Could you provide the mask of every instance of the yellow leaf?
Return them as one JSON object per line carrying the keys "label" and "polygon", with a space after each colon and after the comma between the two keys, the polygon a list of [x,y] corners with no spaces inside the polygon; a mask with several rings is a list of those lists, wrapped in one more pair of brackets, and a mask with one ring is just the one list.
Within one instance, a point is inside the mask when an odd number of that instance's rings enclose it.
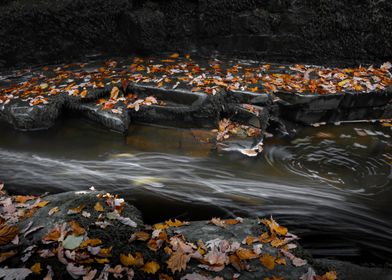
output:
{"label": "yellow leaf", "polygon": [[149,261],[151,262],[147,262],[142,269],[145,272],[149,274],[155,274],[160,268],[159,264],[153,261]]}
{"label": "yellow leaf", "polygon": [[272,256],[268,254],[264,254],[260,259],[260,261],[264,266],[270,270],[274,269],[275,265],[275,257]]}
{"label": "yellow leaf", "polygon": [[0,245],[6,245],[10,243],[15,237],[18,233],[18,228],[15,226],[9,226],[5,224],[4,224],[0,226]]}
{"label": "yellow leaf", "polygon": [[110,248],[102,248],[99,253],[98,256],[103,257],[110,257],[111,255],[111,253],[112,247],[108,247]]}
{"label": "yellow leaf", "polygon": [[154,229],[163,230],[167,229],[169,226],[165,224],[159,223],[161,224],[156,224],[154,225]]}
{"label": "yellow leaf", "polygon": [[224,224],[231,225],[235,225],[241,222],[239,221],[241,220],[235,219],[227,219],[223,221],[226,223]]}
{"label": "yellow leaf", "polygon": [[282,265],[286,265],[286,259],[284,258],[279,258],[275,260],[276,263]]}
{"label": "yellow leaf", "polygon": [[146,241],[150,238],[150,234],[146,232],[136,232],[131,236],[135,239],[132,240]]}
{"label": "yellow leaf", "polygon": [[94,247],[99,245],[103,243],[102,242],[100,239],[90,239],[83,241],[80,245],[79,247],[81,248],[85,248],[89,246]]}
{"label": "yellow leaf", "polygon": [[101,203],[99,202],[97,202],[94,207],[94,209],[98,212],[104,212],[104,209]]}
{"label": "yellow leaf", "polygon": [[42,201],[40,202],[35,206],[39,208],[45,207],[48,203],[49,205],[49,201]]}
{"label": "yellow leaf", "polygon": [[175,54],[170,55],[170,59],[171,58],[175,59],[179,57],[179,54],[177,53],[173,53]]}
{"label": "yellow leaf", "polygon": [[124,254],[120,254],[120,261],[122,264],[123,265],[128,267],[129,266],[137,266],[139,267],[143,265],[144,263],[143,257],[141,253],[137,252],[135,256],[135,257],[131,254],[126,255]]}
{"label": "yellow leaf", "polygon": [[337,275],[336,271],[330,271],[329,273],[328,271],[325,275],[326,280],[335,280],[337,279]]}
{"label": "yellow leaf", "polygon": [[100,264],[106,264],[110,262],[109,259],[105,258],[95,258],[95,261]]}
{"label": "yellow leaf", "polygon": [[184,225],[186,225],[189,223],[185,223],[180,221],[176,219],[175,218],[174,223],[171,219],[165,222],[167,226],[172,227],[180,227]]}
{"label": "yellow leaf", "polygon": [[36,263],[30,268],[31,270],[31,272],[32,270],[34,274],[40,274],[42,269],[41,266],[41,264],[40,263]]}
{"label": "yellow leaf", "polygon": [[350,79],[346,79],[338,83],[339,86],[342,87],[346,84],[350,82]]}
{"label": "yellow leaf", "polygon": [[42,240],[47,241],[58,241],[61,236],[61,233],[59,229],[56,228],[54,229],[45,236],[42,239]]}

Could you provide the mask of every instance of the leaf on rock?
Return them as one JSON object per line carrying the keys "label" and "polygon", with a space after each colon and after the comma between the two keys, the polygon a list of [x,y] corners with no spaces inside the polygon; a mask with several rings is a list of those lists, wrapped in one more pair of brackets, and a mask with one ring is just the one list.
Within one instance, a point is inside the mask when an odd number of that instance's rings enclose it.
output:
{"label": "leaf on rock", "polygon": [[95,211],[100,212],[104,212],[104,209],[101,203],[99,202],[97,202],[94,207]]}
{"label": "leaf on rock", "polygon": [[85,207],[85,205],[81,204],[83,205],[80,205],[77,207],[69,209],[67,213],[68,215],[72,215],[81,213],[81,212]]}
{"label": "leaf on rock", "polygon": [[17,236],[18,232],[18,228],[15,226],[9,226],[5,224],[4,224],[0,226],[0,245],[6,245],[8,244]]}
{"label": "leaf on rock", "polygon": [[275,257],[272,256],[268,254],[264,254],[260,259],[260,261],[266,268],[270,270],[274,269],[275,265]]}
{"label": "leaf on rock", "polygon": [[247,260],[254,259],[258,257],[259,257],[259,255],[255,253],[251,250],[243,248],[241,248],[236,251],[236,255],[242,260]]}
{"label": "leaf on rock", "polygon": [[17,251],[7,251],[9,252],[4,252],[0,253],[0,263],[4,262],[6,260],[11,257],[15,256],[17,253]]}
{"label": "leaf on rock", "polygon": [[14,197],[16,203],[27,203],[25,202],[36,198],[35,196],[26,196],[18,195]]}
{"label": "leaf on rock", "polygon": [[82,235],[87,231],[82,227],[75,221],[70,221],[69,224],[72,230],[74,235],[78,236]]}
{"label": "leaf on rock", "polygon": [[39,275],[40,274],[42,270],[41,265],[40,263],[36,263],[32,266],[31,266],[30,270],[35,274]]}
{"label": "leaf on rock", "polygon": [[115,100],[119,99],[118,98],[119,92],[120,92],[118,87],[114,86],[111,91],[110,95],[110,99]]}
{"label": "leaf on rock", "polygon": [[151,262],[147,262],[142,269],[144,272],[150,274],[154,274],[160,269],[160,265],[157,263],[153,261],[149,261]]}
{"label": "leaf on rock", "polygon": [[58,207],[53,207],[48,213],[49,216],[51,216],[60,211],[60,208]]}
{"label": "leaf on rock", "polygon": [[69,250],[73,250],[79,247],[83,240],[83,236],[68,235],[64,241],[63,242],[63,246],[64,248]]}
{"label": "leaf on rock", "polygon": [[124,254],[120,254],[120,262],[125,266],[135,266],[140,267],[144,265],[144,262],[142,254],[140,252],[136,252],[135,257],[131,254],[126,255]]}

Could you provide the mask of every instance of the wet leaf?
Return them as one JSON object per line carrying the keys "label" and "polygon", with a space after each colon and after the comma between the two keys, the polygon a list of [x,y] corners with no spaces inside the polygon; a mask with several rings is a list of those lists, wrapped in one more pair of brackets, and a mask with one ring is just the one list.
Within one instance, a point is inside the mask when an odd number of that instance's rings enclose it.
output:
{"label": "wet leaf", "polygon": [[81,204],[83,205],[80,205],[77,207],[69,209],[67,213],[68,215],[72,215],[81,213],[81,212],[85,207],[85,205]]}
{"label": "wet leaf", "polygon": [[79,225],[76,221],[70,221],[69,224],[72,230],[74,235],[78,236],[82,235],[87,231]]}
{"label": "wet leaf", "polygon": [[272,256],[268,254],[264,254],[260,259],[260,261],[266,268],[270,270],[274,269],[275,265],[275,257]]}
{"label": "wet leaf", "polygon": [[99,239],[88,239],[84,241],[80,244],[80,248],[85,248],[89,246],[94,247],[102,244],[102,241]]}
{"label": "wet leaf", "polygon": [[26,196],[16,195],[18,196],[14,196],[15,202],[18,203],[24,203],[28,201],[37,198],[34,196]]}
{"label": "wet leaf", "polygon": [[64,249],[73,250],[79,247],[83,240],[83,236],[68,235],[64,241],[63,244]]}
{"label": "wet leaf", "polygon": [[175,59],[179,57],[179,54],[177,53],[173,53],[175,54],[170,55],[170,59],[171,58]]}
{"label": "wet leaf", "polygon": [[120,254],[120,262],[125,266],[135,266],[139,267],[144,265],[143,255],[142,257],[141,253],[138,252],[135,254],[135,258],[132,254],[124,255],[126,254]]}
{"label": "wet leaf", "polygon": [[8,244],[17,236],[18,232],[18,228],[15,226],[9,226],[5,224],[1,225],[0,226],[0,245],[6,245]]}
{"label": "wet leaf", "polygon": [[0,253],[0,263],[1,263],[8,259],[9,258],[10,258],[16,255],[17,253],[17,251],[7,251],[9,252],[4,252]]}
{"label": "wet leaf", "polygon": [[30,270],[35,274],[39,275],[40,274],[42,270],[41,265],[40,263],[36,263],[32,266],[31,266]]}
{"label": "wet leaf", "polygon": [[236,255],[242,260],[247,260],[254,259],[258,257],[260,256],[252,251],[252,250],[241,248],[236,251]]}
{"label": "wet leaf", "polygon": [[110,99],[115,100],[119,99],[118,98],[119,92],[120,92],[119,88],[115,86],[115,87],[112,88],[110,95]]}
{"label": "wet leaf", "polygon": [[104,212],[104,209],[101,203],[99,202],[97,202],[94,207],[94,209],[98,212]]}
{"label": "wet leaf", "polygon": [[58,207],[53,207],[48,213],[49,216],[51,216],[60,211],[60,208]]}
{"label": "wet leaf", "polygon": [[153,261],[149,261],[151,262],[147,262],[142,269],[144,272],[150,274],[154,274],[160,269],[160,265],[157,263]]}

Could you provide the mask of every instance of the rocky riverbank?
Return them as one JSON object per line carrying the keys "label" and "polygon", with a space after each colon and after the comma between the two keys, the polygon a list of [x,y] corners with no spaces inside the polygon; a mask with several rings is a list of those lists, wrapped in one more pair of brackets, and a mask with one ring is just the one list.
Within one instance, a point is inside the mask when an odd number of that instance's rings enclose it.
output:
{"label": "rocky riverbank", "polygon": [[4,120],[20,130],[37,130],[50,128],[60,116],[77,115],[86,118],[117,132],[125,133],[132,123],[139,122],[180,127],[197,127],[217,129],[217,142],[227,140],[231,134],[247,136],[248,140],[234,143],[247,154],[255,155],[260,151],[263,138],[266,132],[283,135],[295,133],[297,128],[304,125],[316,125],[360,120],[371,121],[377,120],[384,121],[392,118],[392,90],[391,63],[385,63],[378,67],[373,66],[352,68],[333,68],[318,66],[270,64],[253,61],[193,58],[189,54],[183,57],[176,53],[157,57],[132,57],[34,68],[4,73],[0,82],[0,120]]}
{"label": "rocky riverbank", "polygon": [[[297,241],[298,237],[272,219],[244,219],[240,218],[224,219],[214,218],[209,221],[187,222],[174,219],[150,226],[143,223],[142,214],[135,208],[120,198],[104,192],[91,191],[81,192],[70,192],[53,195],[33,196],[8,196],[3,190],[0,201],[2,221],[0,228],[0,260],[2,264],[0,275],[7,275],[8,279],[82,279],[111,279],[115,278],[132,279],[290,279],[351,279],[375,279],[367,276],[377,276],[377,279],[389,279],[391,270],[361,267],[358,271],[350,263],[314,259],[301,248]],[[352,278],[360,272],[364,278]]]}

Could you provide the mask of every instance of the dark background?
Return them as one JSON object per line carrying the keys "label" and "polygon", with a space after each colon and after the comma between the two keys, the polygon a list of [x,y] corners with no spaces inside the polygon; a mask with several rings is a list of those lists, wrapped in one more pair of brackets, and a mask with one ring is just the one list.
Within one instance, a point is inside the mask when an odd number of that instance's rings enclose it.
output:
{"label": "dark background", "polygon": [[266,60],[323,63],[343,62],[354,63],[379,62],[392,58],[392,1],[388,0],[198,0],[62,0],[0,0],[0,67],[60,62],[78,58],[86,54],[100,53],[110,55],[124,55],[137,52],[146,54],[163,51],[197,52],[198,54],[225,53]]}

